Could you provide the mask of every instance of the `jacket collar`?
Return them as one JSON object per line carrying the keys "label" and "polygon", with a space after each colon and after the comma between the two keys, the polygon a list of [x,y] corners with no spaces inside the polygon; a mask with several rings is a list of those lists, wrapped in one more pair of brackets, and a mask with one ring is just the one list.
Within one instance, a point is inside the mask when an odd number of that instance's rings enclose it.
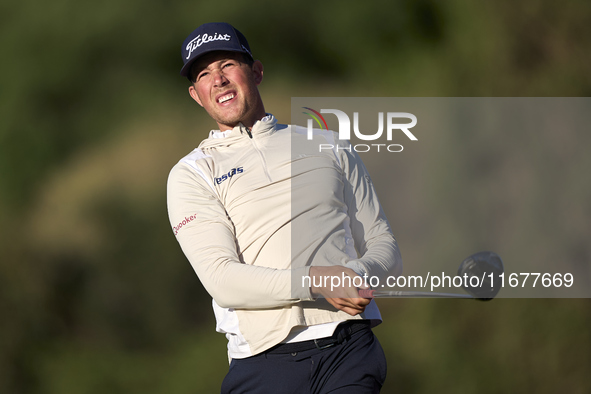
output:
{"label": "jacket collar", "polygon": [[254,138],[261,137],[267,134],[271,134],[274,132],[277,121],[275,117],[271,114],[265,114],[267,115],[260,120],[256,121],[251,130],[249,130],[241,123],[240,123],[232,129],[224,131],[216,130],[211,130],[208,138],[201,142],[199,148],[207,148],[217,146],[227,146],[249,138],[248,130],[253,137]]}
{"label": "jacket collar", "polygon": [[[265,114],[267,115],[260,120],[256,121],[252,128],[251,133],[253,135],[266,132],[274,126],[277,122],[275,117],[271,114]],[[218,138],[225,138],[231,135],[238,134],[242,134],[246,133],[246,127],[241,123],[240,123],[231,130],[222,131],[216,130],[211,130],[209,134],[209,138],[217,139]]]}

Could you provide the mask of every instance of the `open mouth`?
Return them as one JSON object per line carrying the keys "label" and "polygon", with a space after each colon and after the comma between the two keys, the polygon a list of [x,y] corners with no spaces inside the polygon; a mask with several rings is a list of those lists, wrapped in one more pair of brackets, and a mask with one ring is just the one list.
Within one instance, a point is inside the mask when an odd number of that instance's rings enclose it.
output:
{"label": "open mouth", "polygon": [[235,93],[229,93],[219,97],[217,100],[218,103],[222,104],[229,101],[235,97]]}

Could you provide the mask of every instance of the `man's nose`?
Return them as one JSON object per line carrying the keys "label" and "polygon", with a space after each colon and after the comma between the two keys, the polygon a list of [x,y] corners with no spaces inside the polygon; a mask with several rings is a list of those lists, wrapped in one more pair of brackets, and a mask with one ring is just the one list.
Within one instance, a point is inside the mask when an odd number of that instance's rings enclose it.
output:
{"label": "man's nose", "polygon": [[215,86],[218,87],[225,86],[229,82],[225,76],[222,70],[216,70],[214,71],[213,72],[213,81]]}

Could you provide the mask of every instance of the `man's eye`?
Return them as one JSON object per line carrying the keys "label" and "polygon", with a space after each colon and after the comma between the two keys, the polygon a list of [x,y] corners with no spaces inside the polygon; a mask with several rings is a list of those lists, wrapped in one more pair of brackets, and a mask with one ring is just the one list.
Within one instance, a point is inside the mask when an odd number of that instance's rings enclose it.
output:
{"label": "man's eye", "polygon": [[200,79],[208,75],[210,73],[206,72],[203,72],[199,74],[198,75],[197,79]]}

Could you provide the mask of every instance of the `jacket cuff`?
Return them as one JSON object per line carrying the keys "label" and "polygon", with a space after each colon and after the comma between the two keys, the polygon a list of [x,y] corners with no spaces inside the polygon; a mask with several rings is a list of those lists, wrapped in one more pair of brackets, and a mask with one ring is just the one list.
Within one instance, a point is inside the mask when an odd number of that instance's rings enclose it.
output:
{"label": "jacket cuff", "polygon": [[312,295],[310,286],[303,286],[304,283],[307,284],[311,283],[310,270],[310,266],[306,266],[297,268],[291,270],[292,280],[291,278],[292,286],[292,297],[298,299],[302,301],[314,301],[315,299]]}

